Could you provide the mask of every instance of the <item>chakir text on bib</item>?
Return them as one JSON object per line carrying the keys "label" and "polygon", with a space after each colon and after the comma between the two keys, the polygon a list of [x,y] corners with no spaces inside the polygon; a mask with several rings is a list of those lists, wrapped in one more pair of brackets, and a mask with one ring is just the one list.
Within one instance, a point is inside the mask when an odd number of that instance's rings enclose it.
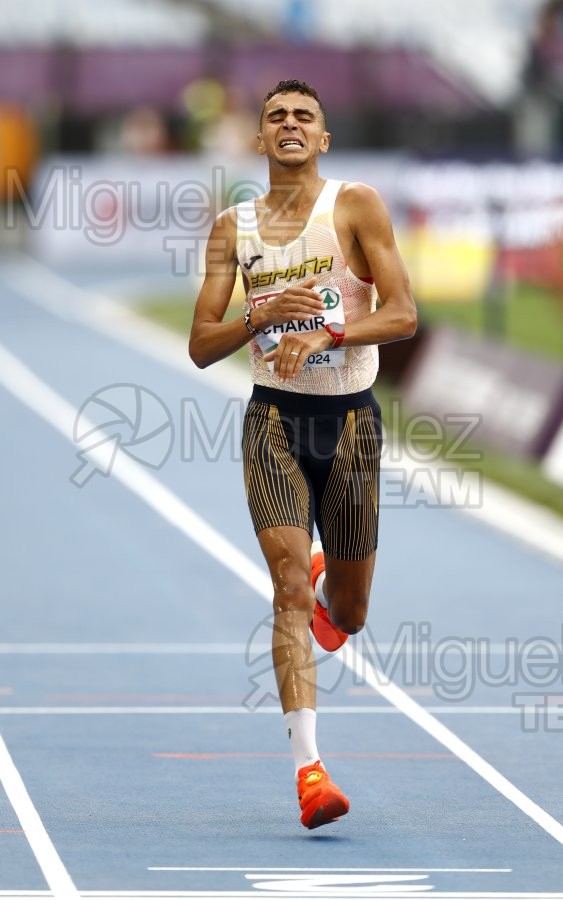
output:
{"label": "chakir text on bib", "polygon": [[[325,286],[315,289],[320,296],[325,306],[325,312],[306,320],[293,320],[289,322],[270,326],[254,338],[264,355],[276,349],[284,335],[303,334],[325,328],[325,324],[339,323],[345,324],[344,307],[341,291],[336,287]],[[303,367],[341,367],[345,361],[345,348],[335,350],[327,350],[310,354]],[[277,291],[255,297],[253,303],[254,309],[279,295],[283,291]],[[270,361],[267,366],[273,371],[274,362]]]}

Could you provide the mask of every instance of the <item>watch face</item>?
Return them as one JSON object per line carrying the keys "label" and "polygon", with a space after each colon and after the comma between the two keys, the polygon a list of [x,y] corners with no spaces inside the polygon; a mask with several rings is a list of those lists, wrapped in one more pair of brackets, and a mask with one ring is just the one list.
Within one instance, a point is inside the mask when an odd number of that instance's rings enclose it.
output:
{"label": "watch face", "polygon": [[344,335],[345,331],[345,326],[341,323],[328,323],[326,327],[330,329],[330,331],[336,335]]}

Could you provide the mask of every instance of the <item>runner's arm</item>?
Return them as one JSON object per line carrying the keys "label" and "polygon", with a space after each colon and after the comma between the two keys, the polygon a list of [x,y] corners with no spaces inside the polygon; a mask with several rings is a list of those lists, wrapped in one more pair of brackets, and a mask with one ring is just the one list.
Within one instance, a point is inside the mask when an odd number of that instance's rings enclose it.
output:
{"label": "runner's arm", "polygon": [[228,356],[250,341],[252,336],[246,326],[242,315],[231,321],[224,322],[223,319],[229,304],[235,284],[237,267],[236,248],[236,226],[233,220],[233,212],[231,208],[222,213],[215,222],[209,237],[206,250],[206,271],[204,281],[196,302],[189,344],[189,352],[192,359],[200,369]]}
{"label": "runner's arm", "polygon": [[348,186],[346,200],[347,213],[350,226],[368,264],[379,298],[377,311],[360,320],[346,324],[345,346],[353,346],[384,343],[412,337],[416,330],[417,313],[406,269],[397,248],[389,215],[384,204],[376,191],[367,185],[356,183]]}
{"label": "runner's arm", "polygon": [[[236,225],[233,219],[233,210],[229,209],[220,215],[213,226],[206,249],[206,275],[196,303],[189,345],[190,356],[199,368],[203,368],[233,353],[254,337],[247,328],[243,316],[228,322],[223,321],[234,287],[238,262],[236,255]],[[273,324],[309,319],[323,311],[324,306],[320,297],[312,288],[316,282],[316,278],[311,278],[302,285],[286,288],[276,299],[252,310],[251,324],[259,331]]]}

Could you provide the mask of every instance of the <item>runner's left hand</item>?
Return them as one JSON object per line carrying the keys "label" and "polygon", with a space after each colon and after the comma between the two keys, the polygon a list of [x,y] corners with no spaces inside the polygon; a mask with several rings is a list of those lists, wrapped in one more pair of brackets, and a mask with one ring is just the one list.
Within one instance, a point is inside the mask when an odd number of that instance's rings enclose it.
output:
{"label": "runner's left hand", "polygon": [[323,328],[322,328],[304,335],[284,335],[281,339],[277,348],[264,355],[265,362],[274,361],[274,372],[281,380],[286,381],[292,379],[302,371],[304,365],[311,354],[320,353],[332,347],[332,336]]}

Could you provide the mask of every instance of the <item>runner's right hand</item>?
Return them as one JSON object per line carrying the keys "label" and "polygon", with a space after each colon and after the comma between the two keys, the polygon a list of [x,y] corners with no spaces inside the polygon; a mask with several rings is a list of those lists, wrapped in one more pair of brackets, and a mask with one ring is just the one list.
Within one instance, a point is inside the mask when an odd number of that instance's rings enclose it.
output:
{"label": "runner's right hand", "polygon": [[312,289],[318,280],[312,277],[301,285],[288,287],[276,297],[256,307],[253,313],[253,324],[257,329],[262,330],[272,325],[282,324],[295,320],[301,321],[310,319],[317,315],[322,314],[325,308],[320,295]]}

